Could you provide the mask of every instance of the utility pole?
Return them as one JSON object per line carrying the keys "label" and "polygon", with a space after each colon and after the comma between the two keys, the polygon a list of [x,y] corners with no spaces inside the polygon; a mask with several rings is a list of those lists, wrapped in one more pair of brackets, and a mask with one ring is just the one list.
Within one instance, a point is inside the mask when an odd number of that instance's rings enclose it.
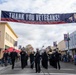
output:
{"label": "utility pole", "polygon": [[68,48],[68,53],[69,51],[69,43],[70,39],[69,34],[68,32],[67,36],[68,34],[67,38]]}

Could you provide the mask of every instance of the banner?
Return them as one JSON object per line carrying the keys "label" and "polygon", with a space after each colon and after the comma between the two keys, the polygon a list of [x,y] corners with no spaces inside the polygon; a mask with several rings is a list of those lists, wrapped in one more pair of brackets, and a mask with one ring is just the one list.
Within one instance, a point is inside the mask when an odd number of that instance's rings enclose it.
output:
{"label": "banner", "polygon": [[17,43],[19,42],[15,41],[14,44],[14,46],[17,46]]}
{"label": "banner", "polygon": [[57,41],[55,41],[54,43],[53,41],[53,46],[56,47],[57,47]]}
{"label": "banner", "polygon": [[64,34],[64,41],[67,41],[68,37],[68,35],[66,34]]}
{"label": "banner", "polygon": [[76,13],[72,13],[62,14],[42,14],[34,13],[36,14],[30,13],[23,13],[17,12],[5,11],[1,11],[1,21],[5,21],[16,22],[26,23],[31,24],[56,24],[69,23],[75,23],[76,21]]}
{"label": "banner", "polygon": [[23,48],[21,47],[23,46],[19,45],[19,49]]}

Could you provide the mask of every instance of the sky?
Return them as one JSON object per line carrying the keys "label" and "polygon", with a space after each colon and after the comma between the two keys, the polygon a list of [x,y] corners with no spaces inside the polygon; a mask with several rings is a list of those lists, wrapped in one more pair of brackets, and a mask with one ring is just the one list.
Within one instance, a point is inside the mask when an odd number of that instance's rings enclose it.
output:
{"label": "sky", "polygon": [[[58,43],[64,39],[64,36],[63,35],[67,33],[71,33],[75,31],[76,31],[76,23],[59,24],[55,25],[57,24],[53,24],[47,25],[49,24],[43,25],[45,24],[39,25],[41,24],[37,25],[39,24],[30,24],[20,23],[12,22],[8,22],[9,24],[18,36],[18,45],[26,46],[26,45],[30,44],[35,48],[42,48],[43,44],[45,46],[43,47],[52,46],[53,46],[53,42],[57,41],[57,43]],[[26,13],[30,13],[49,14],[64,13],[76,13],[76,0],[0,0],[0,15],[1,17],[1,12],[2,10],[7,11],[21,12]]]}

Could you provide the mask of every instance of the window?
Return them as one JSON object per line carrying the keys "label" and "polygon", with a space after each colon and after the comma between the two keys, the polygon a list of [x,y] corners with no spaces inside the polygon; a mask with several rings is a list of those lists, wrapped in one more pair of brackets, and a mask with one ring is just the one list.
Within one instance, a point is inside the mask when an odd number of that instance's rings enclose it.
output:
{"label": "window", "polygon": [[8,42],[10,37],[6,32],[6,40],[8,40]]}
{"label": "window", "polygon": [[10,43],[14,44],[15,40],[7,33],[6,34],[6,41],[7,39]]}

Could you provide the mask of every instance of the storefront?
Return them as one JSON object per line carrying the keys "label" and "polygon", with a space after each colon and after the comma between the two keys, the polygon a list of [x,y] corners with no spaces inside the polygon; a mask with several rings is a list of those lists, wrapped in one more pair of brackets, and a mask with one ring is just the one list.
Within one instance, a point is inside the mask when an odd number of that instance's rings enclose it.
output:
{"label": "storefront", "polygon": [[[69,34],[69,38],[71,39],[69,40],[69,44],[68,44],[68,41],[65,41],[66,48],[65,49],[67,49],[67,52],[70,52],[70,55],[72,55],[74,57],[75,54],[76,54],[76,31],[72,32],[71,34]],[[68,47],[69,47],[69,50],[68,50]],[[69,46],[68,46],[69,45]]]}

